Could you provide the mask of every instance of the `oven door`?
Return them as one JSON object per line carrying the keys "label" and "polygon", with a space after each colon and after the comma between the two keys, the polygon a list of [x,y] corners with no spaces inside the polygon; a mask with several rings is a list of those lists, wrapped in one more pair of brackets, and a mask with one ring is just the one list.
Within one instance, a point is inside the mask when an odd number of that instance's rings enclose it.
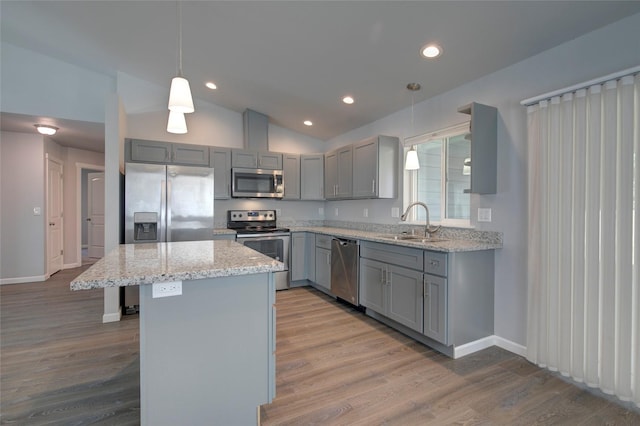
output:
{"label": "oven door", "polygon": [[290,234],[281,233],[283,234],[237,234],[237,242],[242,244],[263,254],[283,263],[286,270],[275,272],[274,275],[276,290],[288,289],[289,285],[289,254]]}

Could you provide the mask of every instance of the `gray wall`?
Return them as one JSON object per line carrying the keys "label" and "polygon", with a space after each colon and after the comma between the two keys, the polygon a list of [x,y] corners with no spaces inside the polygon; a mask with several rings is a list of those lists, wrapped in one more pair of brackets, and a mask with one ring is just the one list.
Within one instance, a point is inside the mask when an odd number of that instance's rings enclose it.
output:
{"label": "gray wall", "polygon": [[[45,194],[44,190],[45,174],[45,166],[43,137],[39,135],[8,132],[0,132],[0,279],[4,280],[19,277],[26,281],[43,278],[45,273],[44,257],[45,253]],[[34,215],[33,208],[41,208],[42,215],[38,216]]]}

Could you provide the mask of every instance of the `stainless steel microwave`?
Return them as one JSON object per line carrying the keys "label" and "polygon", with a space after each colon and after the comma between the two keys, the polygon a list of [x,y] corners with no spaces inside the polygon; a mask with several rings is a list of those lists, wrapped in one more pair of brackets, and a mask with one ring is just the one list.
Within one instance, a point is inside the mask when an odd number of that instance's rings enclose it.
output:
{"label": "stainless steel microwave", "polygon": [[240,198],[244,197],[249,198],[282,198],[284,193],[283,178],[282,170],[255,169],[241,168],[232,168],[232,197]]}

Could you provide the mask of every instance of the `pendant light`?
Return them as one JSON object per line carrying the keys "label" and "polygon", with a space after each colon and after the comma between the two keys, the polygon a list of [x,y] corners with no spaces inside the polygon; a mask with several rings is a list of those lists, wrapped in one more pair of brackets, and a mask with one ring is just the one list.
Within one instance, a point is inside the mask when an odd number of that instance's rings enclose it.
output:
{"label": "pendant light", "polygon": [[[177,76],[172,79],[169,97],[169,102],[168,107],[170,111],[180,113],[182,114],[194,112],[194,107],[188,80],[182,76],[182,21],[181,2],[177,0],[178,30],[178,65]],[[179,120],[179,116],[174,116],[173,118]],[[186,134],[186,123],[184,128]],[[167,128],[169,128],[171,123],[169,123]],[[184,122],[184,117],[181,118]],[[172,118],[170,114],[170,119]]]}
{"label": "pendant light", "polygon": [[[414,144],[407,153],[405,164],[405,170],[418,170],[420,167],[419,163],[418,154],[416,149]],[[422,88],[419,83],[409,83],[406,88],[412,92],[411,122],[411,128],[412,134],[414,131],[414,93]]]}
{"label": "pendant light", "polygon": [[169,114],[167,128],[167,132],[177,134],[186,134],[188,130],[187,129],[185,117],[184,113],[169,110]]}

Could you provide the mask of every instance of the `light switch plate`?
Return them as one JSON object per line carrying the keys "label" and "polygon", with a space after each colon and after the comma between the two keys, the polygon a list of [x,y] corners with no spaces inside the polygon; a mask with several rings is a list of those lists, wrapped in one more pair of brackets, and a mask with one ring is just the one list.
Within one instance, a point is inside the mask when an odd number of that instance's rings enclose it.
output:
{"label": "light switch plate", "polygon": [[368,208],[364,208],[363,211],[363,217],[366,217],[364,218],[368,217],[369,213],[369,212]]}
{"label": "light switch plate", "polygon": [[477,217],[478,222],[490,222],[492,221],[491,214],[491,208],[478,208],[478,219]]}
{"label": "light switch plate", "polygon": [[41,214],[41,208],[39,207],[34,207],[33,210],[33,215],[36,216],[40,216]]}
{"label": "light switch plate", "polygon": [[324,207],[320,207],[319,206],[318,211],[319,216],[323,217],[324,215]]}
{"label": "light switch plate", "polygon": [[335,216],[338,216],[339,212],[338,207],[336,207],[334,211]]}
{"label": "light switch plate", "polygon": [[392,207],[391,212],[391,217],[394,218],[399,218],[400,214],[399,212],[399,208],[397,207]]}

